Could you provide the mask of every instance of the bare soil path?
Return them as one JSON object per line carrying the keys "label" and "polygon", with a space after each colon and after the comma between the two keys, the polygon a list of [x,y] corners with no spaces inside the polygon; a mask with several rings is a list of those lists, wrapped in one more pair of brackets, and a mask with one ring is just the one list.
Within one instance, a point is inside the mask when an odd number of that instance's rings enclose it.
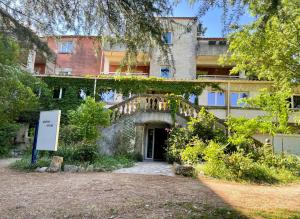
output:
{"label": "bare soil path", "polygon": [[0,218],[126,218],[198,218],[202,215],[212,218],[238,218],[229,212],[214,217],[212,209],[224,207],[229,208],[231,206],[246,210],[259,209],[266,210],[271,209],[284,208],[300,212],[300,185],[276,187],[272,186],[252,186],[223,182],[207,179],[194,179],[175,176],[176,177],[153,175],[110,173],[24,173],[14,171],[7,168],[0,168]]}

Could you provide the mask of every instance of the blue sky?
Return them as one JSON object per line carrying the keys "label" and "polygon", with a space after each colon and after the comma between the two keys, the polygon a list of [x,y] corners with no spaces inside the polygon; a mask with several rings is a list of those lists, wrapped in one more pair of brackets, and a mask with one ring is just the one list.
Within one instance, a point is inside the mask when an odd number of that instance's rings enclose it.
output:
{"label": "blue sky", "polygon": [[[221,9],[211,9],[201,20],[203,24],[207,29],[205,33],[206,38],[207,37],[222,37],[222,23],[221,19],[222,11]],[[174,12],[174,16],[185,17],[191,17],[197,15],[198,9],[197,4],[192,7],[188,5],[187,0],[185,1],[181,1],[177,7]],[[250,22],[254,19],[249,14],[245,14],[247,15],[242,16],[240,22],[240,24],[245,24]]]}

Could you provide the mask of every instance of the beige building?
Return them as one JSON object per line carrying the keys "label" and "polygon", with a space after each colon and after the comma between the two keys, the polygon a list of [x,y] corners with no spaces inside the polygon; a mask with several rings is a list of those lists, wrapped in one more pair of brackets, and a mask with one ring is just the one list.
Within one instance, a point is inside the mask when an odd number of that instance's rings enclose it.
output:
{"label": "beige building", "polygon": [[[239,103],[239,99],[253,97],[259,94],[259,90],[270,86],[273,82],[267,81],[251,80],[242,73],[231,76],[230,71],[233,66],[221,66],[218,62],[219,57],[227,52],[228,44],[225,38],[205,38],[198,36],[196,19],[192,17],[175,17],[171,18],[162,18],[162,23],[172,19],[172,24],[164,33],[163,38],[169,49],[169,59],[165,59],[159,49],[155,49],[148,54],[140,53],[137,58],[137,66],[131,72],[119,70],[120,65],[127,49],[121,45],[110,46],[106,45],[96,51],[91,46],[92,37],[88,37],[81,41],[75,36],[65,36],[56,41],[48,40],[50,46],[56,49],[57,57],[56,64],[50,66],[52,71],[47,70],[47,65],[40,62],[34,53],[30,53],[28,60],[28,67],[33,73],[36,68],[45,70],[37,74],[61,75],[56,69],[68,69],[67,77],[89,75],[83,69],[89,69],[93,76],[102,75],[121,75],[151,77],[151,76],[164,78],[170,80],[188,80],[210,82],[216,82],[222,89],[217,91],[207,87],[200,96],[191,94],[187,100],[182,99],[179,111],[176,118],[178,123],[183,126],[187,123],[187,116],[196,116],[200,106],[204,106],[221,120],[225,120],[228,116],[252,118],[265,113],[261,110],[245,108]],[[120,145],[141,154],[144,159],[155,160],[163,160],[165,143],[167,136],[166,129],[172,126],[172,119],[166,103],[166,96],[159,94],[147,94],[140,96],[129,95],[130,99],[124,99],[122,95],[110,90],[101,94],[101,98],[113,112],[112,125],[103,130],[103,137],[99,142],[103,151],[110,153],[120,149]],[[291,98],[291,107],[294,111],[290,116],[290,122],[294,124],[296,116],[300,116],[299,110],[300,106],[300,92],[299,88]],[[57,98],[62,98],[62,87],[57,94]],[[258,140],[264,141],[263,136],[257,136]]]}

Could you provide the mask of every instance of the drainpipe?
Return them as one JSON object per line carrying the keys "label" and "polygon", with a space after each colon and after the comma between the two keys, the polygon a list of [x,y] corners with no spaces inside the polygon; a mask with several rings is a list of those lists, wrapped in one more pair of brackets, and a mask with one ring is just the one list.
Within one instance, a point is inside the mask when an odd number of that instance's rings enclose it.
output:
{"label": "drainpipe", "polygon": [[[228,81],[227,86],[227,111],[226,115],[227,113],[227,119],[229,115],[230,117],[230,91],[231,87],[230,86],[230,81]],[[228,127],[227,130],[228,136],[230,136],[230,132]]]}
{"label": "drainpipe", "polygon": [[[104,55],[103,51],[103,47],[102,49],[103,41],[101,44],[101,51],[100,62],[99,77],[102,71],[103,63],[103,53]],[[94,93],[93,97],[94,95],[94,99],[95,101],[96,93],[97,79],[97,76],[95,76],[94,84],[94,88],[93,95]]]}

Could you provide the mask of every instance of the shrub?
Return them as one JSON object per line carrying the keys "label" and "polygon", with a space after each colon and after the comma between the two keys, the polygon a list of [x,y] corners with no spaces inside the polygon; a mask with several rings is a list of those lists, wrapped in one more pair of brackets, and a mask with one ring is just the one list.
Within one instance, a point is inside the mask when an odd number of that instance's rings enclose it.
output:
{"label": "shrub", "polygon": [[184,149],[188,143],[189,138],[188,133],[185,128],[174,127],[174,128],[170,130],[169,134],[167,152],[167,161],[170,163],[176,162],[180,163],[181,161],[181,154]]}
{"label": "shrub", "polygon": [[211,140],[213,140],[219,142],[224,142],[226,141],[226,137],[224,131],[217,126],[217,120],[215,116],[211,113],[208,112],[205,108],[201,108],[200,112],[196,118],[191,118],[191,119],[188,123],[187,130],[189,134],[190,137],[197,137],[205,142]]}
{"label": "shrub", "polygon": [[203,107],[196,118],[191,118],[188,123],[187,127],[182,128],[176,127],[170,130],[170,135],[168,140],[167,155],[167,160],[170,162],[174,162],[182,163],[181,155],[186,147],[190,144],[194,144],[192,142],[194,138],[198,138],[204,142],[208,142],[210,140],[214,140],[218,142],[225,142],[226,140],[225,134],[223,130],[217,127],[216,117],[212,113],[207,112]]}
{"label": "shrub", "polygon": [[76,146],[72,145],[74,146],[64,145],[60,145],[62,146],[59,146],[57,151],[53,153],[55,154],[55,155],[63,157],[64,161],[65,164],[65,162],[69,163],[73,161],[73,159],[74,151],[76,150]]}
{"label": "shrub", "polygon": [[98,137],[99,133],[98,126],[105,126],[109,125],[110,121],[110,110],[104,108],[105,103],[99,102],[95,102],[94,98],[89,97],[75,110],[70,110],[68,114],[69,121],[70,125],[75,126],[78,131],[80,135],[83,139],[83,141],[95,142]]}
{"label": "shrub", "polygon": [[60,128],[60,134],[59,139],[61,144],[64,145],[73,145],[84,140],[84,137],[81,131],[77,126],[71,125],[65,125]]}
{"label": "shrub", "polygon": [[19,128],[19,125],[15,124],[16,123],[0,122],[0,157],[8,156],[10,149],[12,149],[14,145],[12,144],[14,143],[13,140],[16,135]]}
{"label": "shrub", "polygon": [[207,162],[203,165],[202,169],[204,173],[210,176],[218,178],[227,178],[227,179],[231,178],[228,170],[226,167],[224,160],[225,156],[224,151],[224,147],[217,143],[213,141],[210,141],[208,145],[203,152],[204,154],[204,160]]}
{"label": "shrub", "polygon": [[248,181],[257,182],[263,182],[272,183],[277,182],[276,178],[273,175],[273,171],[267,166],[266,165],[257,163],[246,154],[243,153],[243,151],[238,151],[230,155],[228,155],[225,160],[225,163],[232,177],[236,180]]}
{"label": "shrub", "polygon": [[204,150],[206,146],[204,142],[203,141],[196,138],[193,141],[188,144],[181,154],[181,159],[184,163],[189,164],[197,164],[202,159],[203,153]]}
{"label": "shrub", "polygon": [[72,157],[74,161],[85,162],[92,162],[97,159],[99,153],[98,152],[98,146],[95,144],[82,143],[80,144],[79,144],[74,147],[76,149],[73,151],[73,155]]}

